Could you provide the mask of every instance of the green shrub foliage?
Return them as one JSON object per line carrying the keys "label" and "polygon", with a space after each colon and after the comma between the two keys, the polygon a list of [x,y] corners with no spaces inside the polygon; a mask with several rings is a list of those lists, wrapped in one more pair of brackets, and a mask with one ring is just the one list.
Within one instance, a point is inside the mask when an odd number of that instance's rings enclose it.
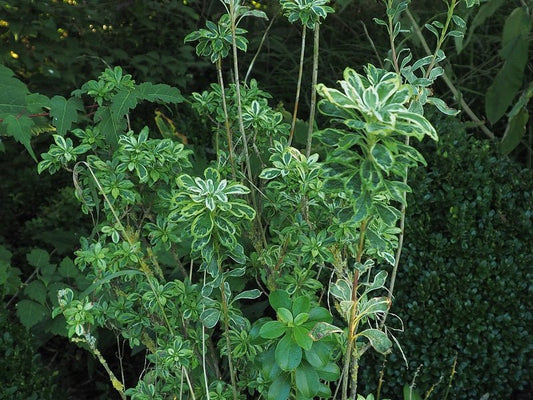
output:
{"label": "green shrub foliage", "polygon": [[6,313],[0,313],[0,358],[2,361],[2,372],[0,375],[0,399],[25,400],[48,400],[56,398],[57,392],[52,372],[48,370],[44,367],[40,358],[35,352],[35,345],[30,334],[23,326],[16,322],[11,320]]}
{"label": "green shrub foliage", "polygon": [[[397,350],[387,359],[383,392],[399,391],[403,383],[410,382],[418,367],[422,365],[416,379],[417,390],[426,391],[439,382],[431,398],[440,398],[446,392],[455,356],[457,363],[449,399],[478,399],[485,393],[496,399],[508,398],[511,391],[527,381],[532,370],[532,340],[529,332],[533,321],[531,310],[533,249],[533,214],[531,207],[533,196],[533,174],[508,159],[500,156],[489,143],[469,136],[457,120],[447,119],[435,124],[441,139],[436,149],[426,149],[422,154],[435,154],[428,169],[416,169],[410,180],[415,195],[409,199],[406,233],[407,244],[404,248],[393,311],[403,318],[405,332],[398,337],[409,362],[409,371]],[[371,377],[368,382],[378,382]]]}

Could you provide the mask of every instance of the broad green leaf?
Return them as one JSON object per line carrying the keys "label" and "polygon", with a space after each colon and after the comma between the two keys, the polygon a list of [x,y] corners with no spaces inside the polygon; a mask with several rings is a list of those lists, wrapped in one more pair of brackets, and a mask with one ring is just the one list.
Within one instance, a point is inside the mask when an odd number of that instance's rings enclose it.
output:
{"label": "broad green leaf", "polygon": [[112,114],[118,119],[122,118],[129,113],[129,111],[137,106],[137,92],[133,89],[121,89],[111,98],[111,102],[110,109]]}
{"label": "broad green leaf", "polygon": [[63,277],[67,279],[71,279],[79,276],[80,275],[80,271],[79,270],[75,265],[72,259],[68,257],[66,257],[60,262],[58,271],[61,275]]}
{"label": "broad green leaf", "polygon": [[277,312],[277,316],[278,320],[285,324],[292,324],[293,322],[293,316],[291,312],[291,311],[286,308],[282,307],[281,307],[276,310]]}
{"label": "broad green leaf", "polygon": [[193,221],[191,225],[191,234],[195,237],[204,237],[210,235],[213,229],[214,225],[213,221],[209,213],[202,213],[196,217]]}
{"label": "broad green leaf", "polygon": [[317,369],[317,372],[321,380],[322,379],[328,381],[334,381],[340,378],[340,370],[336,363],[330,362],[332,363],[329,363],[325,366]]}
{"label": "broad green leaf", "polygon": [[369,341],[372,347],[378,352],[382,354],[386,354],[389,353],[392,346],[392,342],[391,341],[384,332],[377,329],[366,329],[358,334],[358,335],[366,337]]}
{"label": "broad green leaf", "polygon": [[49,264],[50,262],[50,256],[48,252],[44,250],[40,249],[33,249],[31,252],[26,255],[26,258],[30,265],[34,266],[35,267],[40,268]]}
{"label": "broad green leaf", "polygon": [[326,322],[318,322],[314,326],[309,333],[310,337],[315,341],[318,341],[325,337],[335,333],[342,333],[342,329],[341,329],[334,325],[330,324]]}
{"label": "broad green leaf", "polygon": [[145,82],[137,86],[135,90],[138,98],[152,102],[169,103],[180,103],[184,101],[184,97],[182,96],[180,91],[176,88],[165,84],[153,84],[149,82]]}
{"label": "broad green leaf", "polygon": [[295,326],[292,330],[293,336],[295,341],[302,349],[306,350],[310,350],[313,344],[313,340],[312,339],[309,335],[309,331],[303,327],[301,326]]}
{"label": "broad green leaf", "polygon": [[32,129],[35,125],[32,119],[26,116],[22,116],[18,117],[14,115],[9,115],[4,118],[4,120],[2,124],[6,126],[7,134],[11,136],[18,142],[24,145],[28,152],[36,162],[37,159],[33,150],[30,143],[31,138],[32,134]]}
{"label": "broad green leaf", "polygon": [[277,321],[271,321],[264,323],[261,328],[259,334],[262,338],[269,339],[274,339],[279,337],[283,335],[287,330],[287,326],[281,322]]}
{"label": "broad green leaf", "polygon": [[125,118],[117,118],[117,116],[112,113],[110,107],[101,107],[95,112],[94,118],[100,131],[105,133],[106,143],[110,145],[112,148],[116,148],[118,145],[118,140],[119,136],[125,132],[127,128],[127,122]]}
{"label": "broad green leaf", "polygon": [[28,112],[33,113],[41,113],[45,109],[50,107],[50,100],[47,96],[37,93],[32,93],[26,97],[27,108]]}
{"label": "broad green leaf", "polygon": [[527,125],[529,118],[529,114],[526,108],[522,108],[519,113],[509,120],[504,136],[500,144],[500,149],[503,154],[507,155],[517,147],[522,139],[526,131]]}
{"label": "broad green leaf", "polygon": [[63,137],[71,128],[73,123],[78,121],[78,112],[83,110],[83,102],[78,98],[73,97],[73,98],[66,99],[62,96],[54,96],[50,101],[50,115],[52,118],[52,123],[56,128],[58,133]]}
{"label": "broad green leaf", "polygon": [[220,310],[218,310],[211,308],[207,308],[201,313],[200,318],[205,327],[210,329],[214,327],[218,322],[220,318],[221,313]]}
{"label": "broad green leaf", "polygon": [[272,383],[268,391],[268,400],[288,400],[291,388],[291,384],[289,376],[286,374],[280,374]]}
{"label": "broad green leaf", "polygon": [[269,300],[270,304],[275,311],[279,308],[283,307],[287,309],[291,309],[292,302],[289,295],[286,291],[280,290],[275,290],[269,294]]}
{"label": "broad green leaf", "polygon": [[275,359],[280,368],[285,371],[291,371],[295,369],[300,364],[302,357],[302,348],[292,339],[291,335],[285,335],[278,343],[276,347],[275,354]]}
{"label": "broad green leaf", "polygon": [[524,69],[529,59],[528,54],[529,41],[528,36],[531,29],[532,21],[525,7],[517,7],[509,16],[506,20],[503,31],[501,56],[504,58],[505,62],[502,68],[496,76],[492,84],[488,89],[485,100],[485,111],[490,122],[494,123],[500,119],[508,109],[522,84],[523,79]]}
{"label": "broad green leaf", "polygon": [[25,112],[26,104],[26,95],[29,94],[28,90],[25,84],[13,76],[15,74],[8,68],[0,64],[0,118],[5,118],[6,115],[10,114],[15,116],[23,114]]}
{"label": "broad green leaf", "polygon": [[17,309],[16,313],[21,323],[28,329],[32,327],[43,320],[49,313],[48,309],[42,305],[34,301],[25,299],[17,303]]}
{"label": "broad green leaf", "polygon": [[93,292],[104,284],[109,282],[114,279],[122,276],[126,276],[131,277],[135,275],[143,275],[143,272],[139,270],[122,270],[105,276],[105,277],[97,281],[92,284],[82,292],[79,296],[80,299],[86,298],[88,296]]}
{"label": "broad green leaf", "polygon": [[281,171],[279,169],[275,168],[265,168],[261,173],[259,177],[262,179],[273,179],[277,177],[281,174]]}
{"label": "broad green leaf", "polygon": [[261,291],[257,289],[250,289],[252,290],[247,290],[240,293],[232,300],[235,301],[245,299],[251,300],[259,298],[261,295]]}
{"label": "broad green leaf", "polygon": [[314,368],[307,364],[302,364],[296,369],[295,374],[295,382],[297,390],[303,394],[307,398],[313,398],[317,393],[319,389],[319,377],[317,373]]}
{"label": "broad green leaf", "polygon": [[394,163],[394,157],[390,150],[386,146],[382,144],[378,143],[371,149],[371,153],[374,160],[378,166],[380,168],[386,172],[388,172],[392,167]]}
{"label": "broad green leaf", "polygon": [[321,368],[326,366],[332,357],[332,351],[331,347],[327,345],[323,342],[314,342],[310,350],[305,350],[304,352],[305,358],[313,367],[317,368]]}
{"label": "broad green leaf", "polygon": [[44,305],[46,301],[47,291],[43,283],[39,280],[34,280],[28,284],[24,290],[25,295],[32,300],[34,300],[40,304]]}
{"label": "broad green leaf", "polygon": [[310,309],[310,301],[308,297],[306,296],[299,296],[293,301],[292,310],[292,314],[295,316],[301,313],[308,313]]}

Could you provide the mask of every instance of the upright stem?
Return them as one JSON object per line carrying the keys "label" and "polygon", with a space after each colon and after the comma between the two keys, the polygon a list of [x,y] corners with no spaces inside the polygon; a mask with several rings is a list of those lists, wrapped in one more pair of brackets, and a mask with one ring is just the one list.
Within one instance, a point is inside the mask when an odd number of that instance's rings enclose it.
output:
{"label": "upright stem", "polygon": [[228,144],[229,158],[232,169],[233,178],[235,179],[236,172],[233,151],[232,134],[229,123],[229,118],[227,108],[225,92],[221,63],[221,57],[217,61],[216,65],[218,80],[221,90],[222,103],[225,120],[225,126]]}
{"label": "upright stem", "polygon": [[303,73],[303,67],[305,51],[306,29],[306,25],[303,25],[302,32],[302,39],[301,48],[298,77],[294,108],[292,119],[291,128],[289,137],[288,144],[291,145],[293,138],[296,122],[299,105],[299,99],[301,88],[301,84]]}
{"label": "upright stem", "polygon": [[306,156],[309,157],[311,152],[312,139],[312,135],[314,126],[314,122],[316,107],[316,88],[318,77],[319,48],[319,30],[320,24],[316,21],[314,28],[314,36],[313,59],[312,84],[310,112],[308,127],[307,137],[306,152]]}
{"label": "upright stem", "polygon": [[429,77],[431,71],[437,63],[437,59],[438,53],[442,46],[446,38],[446,34],[447,34],[450,23],[452,19],[454,10],[457,4],[457,0],[452,0],[451,4],[448,7],[447,18],[436,46],[433,56],[432,60],[426,72],[425,77]]}
{"label": "upright stem", "polygon": [[[357,391],[358,360],[359,356],[355,343],[359,319],[357,316],[358,300],[357,295],[357,291],[359,284],[359,270],[355,268],[352,285],[352,306],[349,317],[348,326],[348,341],[343,370],[342,400],[348,400],[348,382],[351,381],[352,395]],[[367,218],[361,223],[359,241],[356,257],[356,262],[360,263],[362,259],[367,226],[371,218]],[[351,374],[350,373],[350,365],[352,365]]]}
{"label": "upright stem", "polygon": [[220,285],[222,308],[223,313],[224,331],[225,329],[224,335],[226,339],[226,343],[228,360],[228,365],[230,373],[231,384],[232,384],[233,399],[237,400],[238,396],[237,389],[235,373],[233,366],[232,354],[232,348],[230,339],[229,334],[229,318],[228,305],[224,286],[224,282],[223,278]]}
{"label": "upright stem", "polygon": [[[238,58],[236,40],[236,13],[234,0],[229,0],[229,10],[231,22],[232,38],[232,44],[233,66],[235,83],[236,97],[238,113],[238,121],[239,129],[243,142],[246,166],[247,178],[252,186],[254,183],[250,159],[248,142],[245,131],[243,120],[242,105],[240,87],[240,83],[238,63]],[[255,219],[260,236],[263,231],[261,219],[259,216],[260,212],[255,195],[255,191],[252,189],[250,194],[253,208],[256,210],[258,217]]]}

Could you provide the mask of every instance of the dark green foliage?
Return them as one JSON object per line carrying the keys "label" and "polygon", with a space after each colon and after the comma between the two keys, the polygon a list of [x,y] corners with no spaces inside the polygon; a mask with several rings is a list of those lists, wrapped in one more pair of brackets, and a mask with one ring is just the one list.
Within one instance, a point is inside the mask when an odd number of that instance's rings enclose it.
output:
{"label": "dark green foliage", "polygon": [[[410,178],[414,193],[408,201],[406,240],[399,272],[396,296],[392,311],[402,317],[406,329],[398,338],[409,361],[408,372],[397,349],[387,360],[383,393],[399,395],[402,384],[411,381],[419,365],[423,364],[416,380],[417,390],[423,393],[442,378],[431,398],[442,398],[447,388],[454,358],[457,355],[457,366],[449,399],[478,399],[485,393],[496,399],[508,398],[512,390],[531,379],[533,348],[530,332],[533,321],[531,310],[533,250],[533,213],[531,209],[533,198],[533,174],[506,158],[497,156],[497,151],[488,142],[469,137],[459,122],[452,119],[445,119],[436,124],[441,140],[437,147],[423,151],[424,155],[434,154],[427,170],[418,168]],[[377,382],[376,371],[369,382]]]}
{"label": "dark green foliage", "polygon": [[0,357],[2,364],[0,378],[0,398],[14,400],[44,400],[57,399],[58,392],[54,380],[55,373],[45,368],[39,356],[35,351],[35,346],[29,333],[20,325],[9,317],[3,311],[0,315]]}

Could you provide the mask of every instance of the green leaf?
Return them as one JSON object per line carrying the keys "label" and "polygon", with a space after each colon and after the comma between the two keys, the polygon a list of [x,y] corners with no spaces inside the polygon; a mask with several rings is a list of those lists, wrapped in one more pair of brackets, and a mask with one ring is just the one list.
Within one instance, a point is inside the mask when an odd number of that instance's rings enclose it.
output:
{"label": "green leaf", "polygon": [[281,171],[279,169],[275,168],[267,168],[263,170],[259,176],[262,179],[273,179],[277,177],[281,174]]}
{"label": "green leaf", "polygon": [[302,349],[306,350],[310,350],[313,344],[313,340],[312,339],[309,335],[309,331],[303,327],[301,326],[296,326],[292,329],[293,333],[293,336],[295,341]]}
{"label": "green leaf", "polygon": [[243,299],[256,299],[260,297],[261,295],[261,291],[257,289],[250,289],[252,290],[247,290],[242,292],[235,296],[236,297],[232,300],[235,301]]}
{"label": "green leaf", "polygon": [[377,143],[372,149],[371,152],[372,156],[378,167],[387,172],[392,168],[394,161],[393,153],[388,149],[385,145]]}
{"label": "green leaf", "polygon": [[38,161],[33,150],[30,143],[31,138],[32,134],[32,129],[35,125],[32,119],[26,116],[17,117],[14,115],[9,115],[4,118],[3,124],[6,125],[7,130],[7,134],[11,136],[18,142],[24,145],[28,152],[32,157],[36,161]]}
{"label": "green leaf", "polygon": [[13,76],[15,74],[8,68],[0,64],[0,115],[2,119],[4,114],[20,115],[25,112],[26,96],[29,92],[25,84]]}
{"label": "green leaf", "polygon": [[193,221],[191,225],[191,234],[195,237],[204,237],[210,235],[213,229],[214,225],[213,221],[209,213],[202,213],[196,217]]}
{"label": "green leaf", "polygon": [[140,99],[146,100],[151,102],[170,103],[180,103],[184,101],[184,97],[182,96],[180,91],[176,88],[165,84],[153,84],[149,82],[146,82],[141,84],[136,87],[136,96]]}
{"label": "green leaf", "polygon": [[414,390],[413,388],[408,385],[404,385],[403,390],[403,400],[422,400],[422,398],[419,393]]}
{"label": "green leaf", "polygon": [[117,116],[111,112],[110,107],[101,107],[95,112],[94,119],[100,131],[105,133],[106,142],[113,148],[116,148],[118,144],[118,140],[119,136],[125,132],[127,128],[127,122],[125,118],[117,118]]}
{"label": "green leaf", "polygon": [[16,313],[21,323],[28,329],[32,327],[43,320],[49,313],[48,309],[42,305],[34,301],[25,299],[17,303],[17,309]]}
{"label": "green leaf", "polygon": [[317,373],[314,368],[307,364],[302,364],[296,369],[295,374],[295,381],[297,390],[303,394],[307,398],[313,398],[317,393],[319,389],[319,377]]}
{"label": "green leaf", "polygon": [[268,391],[268,400],[287,400],[289,396],[291,388],[290,377],[286,374],[282,374],[277,376],[272,383]]}
{"label": "green leaf", "polygon": [[314,341],[318,341],[325,337],[335,333],[342,333],[342,329],[341,329],[334,325],[330,324],[326,322],[317,322],[313,328],[309,331],[309,335]]}
{"label": "green leaf", "polygon": [[269,294],[269,300],[270,304],[274,310],[278,310],[279,308],[283,307],[287,309],[291,309],[292,302],[289,295],[286,291],[280,290],[275,290]]}
{"label": "green leaf", "polygon": [[285,333],[287,329],[287,326],[281,322],[277,321],[269,321],[262,326],[259,333],[262,338],[269,339],[274,339],[279,337]]}
{"label": "green leaf", "polygon": [[214,308],[207,308],[201,313],[200,318],[200,319],[206,328],[210,329],[214,327],[218,322],[220,318],[221,314],[220,310],[212,309]]}
{"label": "green leaf", "polygon": [[291,371],[295,369],[300,364],[302,357],[302,348],[292,339],[290,335],[285,335],[279,342],[276,347],[275,354],[275,359],[280,368],[285,371]]}
{"label": "green leaf", "polygon": [[40,304],[44,305],[46,301],[47,291],[43,283],[38,280],[34,280],[27,285],[24,292],[31,300],[34,300]]}
{"label": "green leaf", "polygon": [[332,357],[331,347],[327,345],[323,342],[314,342],[310,350],[305,350],[304,355],[305,353],[305,358],[313,367],[317,368],[321,368],[326,366]]}
{"label": "green leaf", "polygon": [[390,352],[392,345],[391,341],[383,331],[376,329],[366,329],[358,334],[358,335],[366,337],[369,341],[372,347],[378,352],[382,354],[386,354]]}
{"label": "green leaf", "polygon": [[523,7],[517,7],[509,16],[506,20],[503,33],[501,55],[505,61],[503,66],[496,76],[492,84],[488,89],[485,100],[485,110],[488,118],[491,123],[497,122],[505,113],[511,104],[522,84],[525,67],[529,59],[528,54],[529,41],[528,36],[531,29],[532,22],[527,10]]}
{"label": "green leaf", "polygon": [[50,261],[50,256],[48,252],[44,250],[40,249],[33,249],[30,253],[26,255],[26,258],[30,265],[31,265],[37,268],[40,268],[44,266],[49,265]]}
{"label": "green leaf", "polygon": [[137,106],[137,94],[135,90],[131,89],[122,89],[117,92],[111,99],[111,104],[110,108],[112,115],[119,119],[122,118],[129,113],[129,111]]}
{"label": "green leaf", "polygon": [[334,381],[340,378],[340,370],[336,363],[330,362],[332,363],[329,363],[325,366],[318,369],[317,368],[317,372],[321,380],[322,379],[328,381]]}
{"label": "green leaf", "polygon": [[282,307],[281,307],[276,310],[277,312],[277,316],[278,320],[285,324],[292,324],[293,322],[293,316],[291,312],[291,311],[286,308]]}
{"label": "green leaf", "polygon": [[292,312],[295,316],[301,313],[308,313],[310,309],[310,301],[308,297],[306,296],[298,296],[294,301],[292,307]]}
{"label": "green leaf", "polygon": [[500,144],[500,149],[503,154],[507,155],[517,147],[522,139],[526,131],[527,125],[529,118],[529,114],[526,108],[522,108],[519,113],[509,120],[504,136]]}
{"label": "green leaf", "polygon": [[50,115],[52,118],[52,123],[56,128],[58,133],[63,136],[71,129],[73,123],[78,121],[78,111],[83,111],[83,104],[81,99],[73,97],[73,98],[66,99],[62,96],[54,96],[50,101]]}

